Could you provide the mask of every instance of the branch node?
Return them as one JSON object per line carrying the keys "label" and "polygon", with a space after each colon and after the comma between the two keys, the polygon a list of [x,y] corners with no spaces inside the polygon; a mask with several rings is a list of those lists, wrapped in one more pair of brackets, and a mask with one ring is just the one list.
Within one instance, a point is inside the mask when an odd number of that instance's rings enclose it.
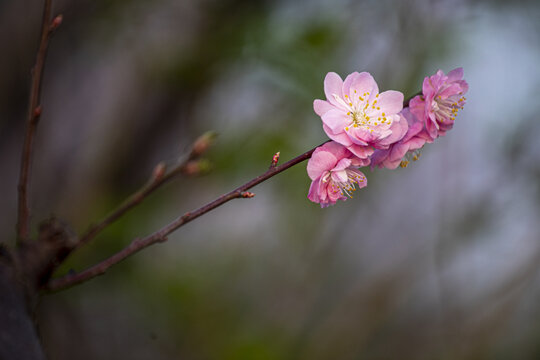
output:
{"label": "branch node", "polygon": [[35,107],[33,114],[34,115],[34,119],[35,119],[41,116],[42,112],[42,108],[41,105],[37,105],[39,106]]}
{"label": "branch node", "polygon": [[161,162],[157,164],[153,170],[152,175],[152,182],[157,182],[161,180],[164,176],[166,173],[167,168],[165,163],[163,162]]}

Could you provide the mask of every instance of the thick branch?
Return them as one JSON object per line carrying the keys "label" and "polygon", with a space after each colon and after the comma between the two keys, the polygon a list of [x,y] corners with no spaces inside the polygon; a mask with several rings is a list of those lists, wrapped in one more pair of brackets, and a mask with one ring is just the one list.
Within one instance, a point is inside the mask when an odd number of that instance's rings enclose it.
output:
{"label": "thick branch", "polygon": [[104,261],[76,274],[70,274],[50,281],[45,290],[54,291],[61,290],[86,281],[104,273],[112,266],[143,249],[153,244],[166,241],[168,235],[180,227],[233,199],[240,198],[248,198],[254,195],[246,191],[277,174],[286,170],[293,166],[310,158],[315,148],[310,150],[279,166],[271,167],[264,173],[258,176],[237,188],[219,197],[213,201],[201,207],[194,211],[186,213],[161,229],[146,237],[136,239],[129,245],[120,251]]}
{"label": "thick branch", "polygon": [[29,103],[27,123],[22,155],[19,179],[18,192],[18,210],[17,233],[18,240],[27,240],[29,232],[29,222],[30,214],[28,202],[28,190],[30,178],[30,172],[35,132],[42,110],[40,105],[42,78],[49,40],[55,27],[59,25],[61,17],[52,22],[51,21],[52,0],[45,0],[42,23],[41,39],[36,57],[36,61],[32,71],[32,80]]}
{"label": "thick branch", "polygon": [[41,346],[39,338],[36,331],[31,308],[29,305],[28,296],[21,280],[18,276],[14,264],[8,255],[4,253],[4,249],[0,247],[0,359],[17,359],[44,360],[45,356]]}

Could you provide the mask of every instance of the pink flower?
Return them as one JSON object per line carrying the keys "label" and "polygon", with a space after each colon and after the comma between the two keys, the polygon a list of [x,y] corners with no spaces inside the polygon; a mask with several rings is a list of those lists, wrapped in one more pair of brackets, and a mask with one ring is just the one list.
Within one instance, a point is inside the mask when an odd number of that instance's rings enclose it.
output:
{"label": "pink flower", "polygon": [[366,159],[373,153],[374,148],[385,149],[402,138],[405,134],[407,129],[407,122],[402,122],[398,114],[403,106],[403,93],[396,91],[386,91],[379,94],[378,86],[372,76],[366,72],[359,73],[355,72],[351,74],[343,81],[338,74],[331,72],[326,75],[324,82],[324,89],[327,101],[316,99],[314,103],[314,110],[322,119],[324,132],[333,140],[341,144],[359,158]]}
{"label": "pink flower", "polygon": [[391,145],[388,149],[382,150],[376,150],[371,159],[371,165],[372,169],[375,167],[393,169],[397,168],[400,165],[405,168],[410,161],[409,157],[416,161],[420,155],[418,150],[422,148],[426,142],[432,142],[432,140],[424,128],[424,121],[419,119],[410,112],[409,108],[404,108],[399,115],[408,123],[408,129],[406,135],[398,142]]}
{"label": "pink flower", "polygon": [[463,95],[468,91],[468,83],[463,79],[463,68],[458,68],[453,70],[446,75],[439,69],[435,75],[424,78],[423,87],[423,96],[417,96],[410,101],[411,112],[420,119],[424,120],[427,132],[433,140],[439,136],[443,136],[446,132],[452,128],[458,110],[463,108],[466,99]]}
{"label": "pink flower", "polygon": [[312,181],[308,194],[308,198],[313,202],[320,203],[321,207],[326,207],[330,205],[334,205],[338,200],[346,200],[347,196],[352,198],[352,192],[356,191],[355,184],[360,188],[367,186],[367,180],[364,174],[357,169],[357,167],[367,165],[369,160],[361,159],[357,158],[343,146],[335,142],[331,141],[315,149],[307,165],[307,172]]}

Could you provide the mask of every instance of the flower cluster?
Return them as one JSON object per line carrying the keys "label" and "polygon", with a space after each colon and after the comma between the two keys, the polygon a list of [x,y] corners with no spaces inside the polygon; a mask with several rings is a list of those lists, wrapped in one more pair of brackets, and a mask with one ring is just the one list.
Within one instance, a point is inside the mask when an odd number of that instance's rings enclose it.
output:
{"label": "flower cluster", "polygon": [[410,105],[404,108],[404,98],[401,92],[391,90],[380,93],[377,84],[371,75],[366,72],[349,74],[344,81],[335,73],[328,73],[324,81],[325,100],[314,100],[314,110],[322,119],[323,129],[331,140],[315,150],[307,166],[307,172],[312,181],[309,191],[308,198],[324,207],[335,204],[339,200],[347,200],[357,188],[364,188],[368,184],[365,176],[358,168],[365,166],[394,169],[399,166],[406,167],[410,160],[417,160],[420,154],[419,150],[427,143],[431,143],[452,128],[457,112],[464,107],[468,83],[463,79],[463,70],[459,67],[446,75],[440,70],[434,75],[424,79],[422,93],[410,100]]}

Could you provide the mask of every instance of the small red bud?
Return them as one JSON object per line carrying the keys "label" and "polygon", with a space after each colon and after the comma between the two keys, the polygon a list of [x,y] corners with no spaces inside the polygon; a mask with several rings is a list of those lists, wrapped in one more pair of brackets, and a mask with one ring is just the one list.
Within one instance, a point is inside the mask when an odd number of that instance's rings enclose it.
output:
{"label": "small red bud", "polygon": [[62,14],[58,14],[53,20],[50,26],[50,30],[56,30],[61,24],[63,20],[63,16]]}
{"label": "small red bud", "polygon": [[192,155],[197,156],[199,156],[206,152],[207,150],[212,144],[216,136],[215,132],[210,131],[203,134],[198,138],[196,140],[193,145],[192,150]]}
{"label": "small red bud", "polygon": [[255,195],[255,193],[247,191],[246,192],[242,192],[241,195],[244,198],[253,198]]}
{"label": "small red bud", "polygon": [[190,161],[185,165],[184,169],[184,173],[187,175],[191,176],[199,174],[199,170],[200,172],[198,161]]}
{"label": "small red bud", "polygon": [[38,105],[34,110],[34,117],[38,117],[40,116],[42,112],[42,108],[41,105]]}
{"label": "small red bud", "polygon": [[155,167],[152,174],[152,177],[154,181],[158,181],[158,180],[162,179],[166,172],[166,166],[164,162],[159,162]]}
{"label": "small red bud", "polygon": [[274,154],[272,158],[271,167],[275,167],[277,164],[279,160],[280,154],[279,150],[278,152]]}

